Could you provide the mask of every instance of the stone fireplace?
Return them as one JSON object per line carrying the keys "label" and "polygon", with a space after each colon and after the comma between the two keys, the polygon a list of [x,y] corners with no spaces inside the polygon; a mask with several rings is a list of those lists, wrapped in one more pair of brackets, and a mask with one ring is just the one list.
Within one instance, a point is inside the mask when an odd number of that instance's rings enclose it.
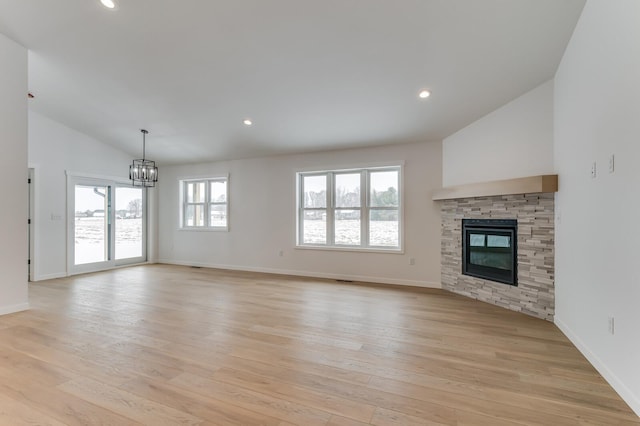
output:
{"label": "stone fireplace", "polygon": [[[550,192],[529,192],[517,194],[481,196],[473,196],[474,190],[467,196],[461,193],[452,198],[433,197],[441,202],[442,224],[441,254],[442,264],[441,280],[443,289],[550,321],[554,319],[554,193],[556,189],[545,186],[532,188],[546,190]],[[485,219],[511,222],[517,224],[516,235],[517,264],[514,269],[517,281],[508,285],[504,281],[489,279],[463,273],[464,256],[463,251],[463,219],[473,224],[484,223]],[[499,242],[496,236],[494,246],[506,245],[506,238]],[[480,232],[475,232],[476,245],[480,245]],[[486,248],[494,253],[499,250]]]}

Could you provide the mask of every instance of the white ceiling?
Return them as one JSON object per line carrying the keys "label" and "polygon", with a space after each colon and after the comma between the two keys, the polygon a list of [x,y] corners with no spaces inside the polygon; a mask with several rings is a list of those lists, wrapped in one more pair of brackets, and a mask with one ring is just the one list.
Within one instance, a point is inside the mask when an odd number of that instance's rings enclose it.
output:
{"label": "white ceiling", "polygon": [[[98,0],[0,0],[0,32],[29,48],[29,90],[35,94],[29,108],[138,157],[141,150],[140,128],[148,128],[147,156],[162,164],[207,161],[403,142],[440,140],[553,76],[582,9],[585,0],[118,0],[117,11],[106,10]],[[429,88],[433,94],[427,101],[416,98],[420,88]],[[247,128],[241,121],[251,117],[255,125]]]}

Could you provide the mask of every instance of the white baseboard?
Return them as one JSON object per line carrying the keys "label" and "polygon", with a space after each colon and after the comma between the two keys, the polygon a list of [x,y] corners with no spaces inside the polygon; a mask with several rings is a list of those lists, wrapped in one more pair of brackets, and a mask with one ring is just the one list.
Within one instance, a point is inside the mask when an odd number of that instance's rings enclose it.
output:
{"label": "white baseboard", "polygon": [[22,303],[22,304],[0,307],[0,315],[12,314],[13,313],[24,311],[29,309],[29,303]]}
{"label": "white baseboard", "polygon": [[634,394],[607,366],[565,323],[556,316],[555,320],[555,324],[578,349],[604,378],[637,415],[640,416],[640,396]]}
{"label": "white baseboard", "polygon": [[166,259],[156,259],[157,263],[185,266],[190,266],[230,270],[265,273],[318,278],[353,281],[397,285],[427,288],[433,288],[440,289],[442,284],[425,281],[399,279],[358,275],[338,274],[296,270],[243,266],[245,265],[231,265],[207,263],[177,261]]}

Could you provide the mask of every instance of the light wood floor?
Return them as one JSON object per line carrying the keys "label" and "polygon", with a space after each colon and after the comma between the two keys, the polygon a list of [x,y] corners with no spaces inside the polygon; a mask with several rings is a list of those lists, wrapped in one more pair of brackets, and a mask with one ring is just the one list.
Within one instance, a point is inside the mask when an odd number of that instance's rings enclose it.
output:
{"label": "light wood floor", "polygon": [[438,290],[425,291],[269,275],[158,265],[151,265],[30,284],[31,311],[0,317],[0,425],[91,424],[128,425],[325,425],[329,426],[394,425],[638,425],[640,421],[608,385],[553,324]]}

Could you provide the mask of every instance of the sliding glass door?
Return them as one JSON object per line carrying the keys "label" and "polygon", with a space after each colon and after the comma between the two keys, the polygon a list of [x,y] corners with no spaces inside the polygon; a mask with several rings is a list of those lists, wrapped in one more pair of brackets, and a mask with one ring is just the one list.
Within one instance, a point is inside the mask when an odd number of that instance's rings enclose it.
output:
{"label": "sliding glass door", "polygon": [[128,259],[139,259],[143,257],[144,251],[144,237],[145,221],[143,203],[144,189],[139,187],[130,187],[116,186],[115,191],[115,257],[116,261],[122,261]]}
{"label": "sliding glass door", "polygon": [[146,193],[144,188],[134,188],[122,183],[102,179],[86,178],[73,176],[69,178],[68,188],[69,202],[69,224],[68,267],[71,274],[102,270],[125,264],[139,263],[146,261]]}
{"label": "sliding glass door", "polygon": [[74,188],[75,205],[74,210],[74,265],[81,265],[109,261],[109,210],[110,186],[98,185],[83,185],[77,184]]}

